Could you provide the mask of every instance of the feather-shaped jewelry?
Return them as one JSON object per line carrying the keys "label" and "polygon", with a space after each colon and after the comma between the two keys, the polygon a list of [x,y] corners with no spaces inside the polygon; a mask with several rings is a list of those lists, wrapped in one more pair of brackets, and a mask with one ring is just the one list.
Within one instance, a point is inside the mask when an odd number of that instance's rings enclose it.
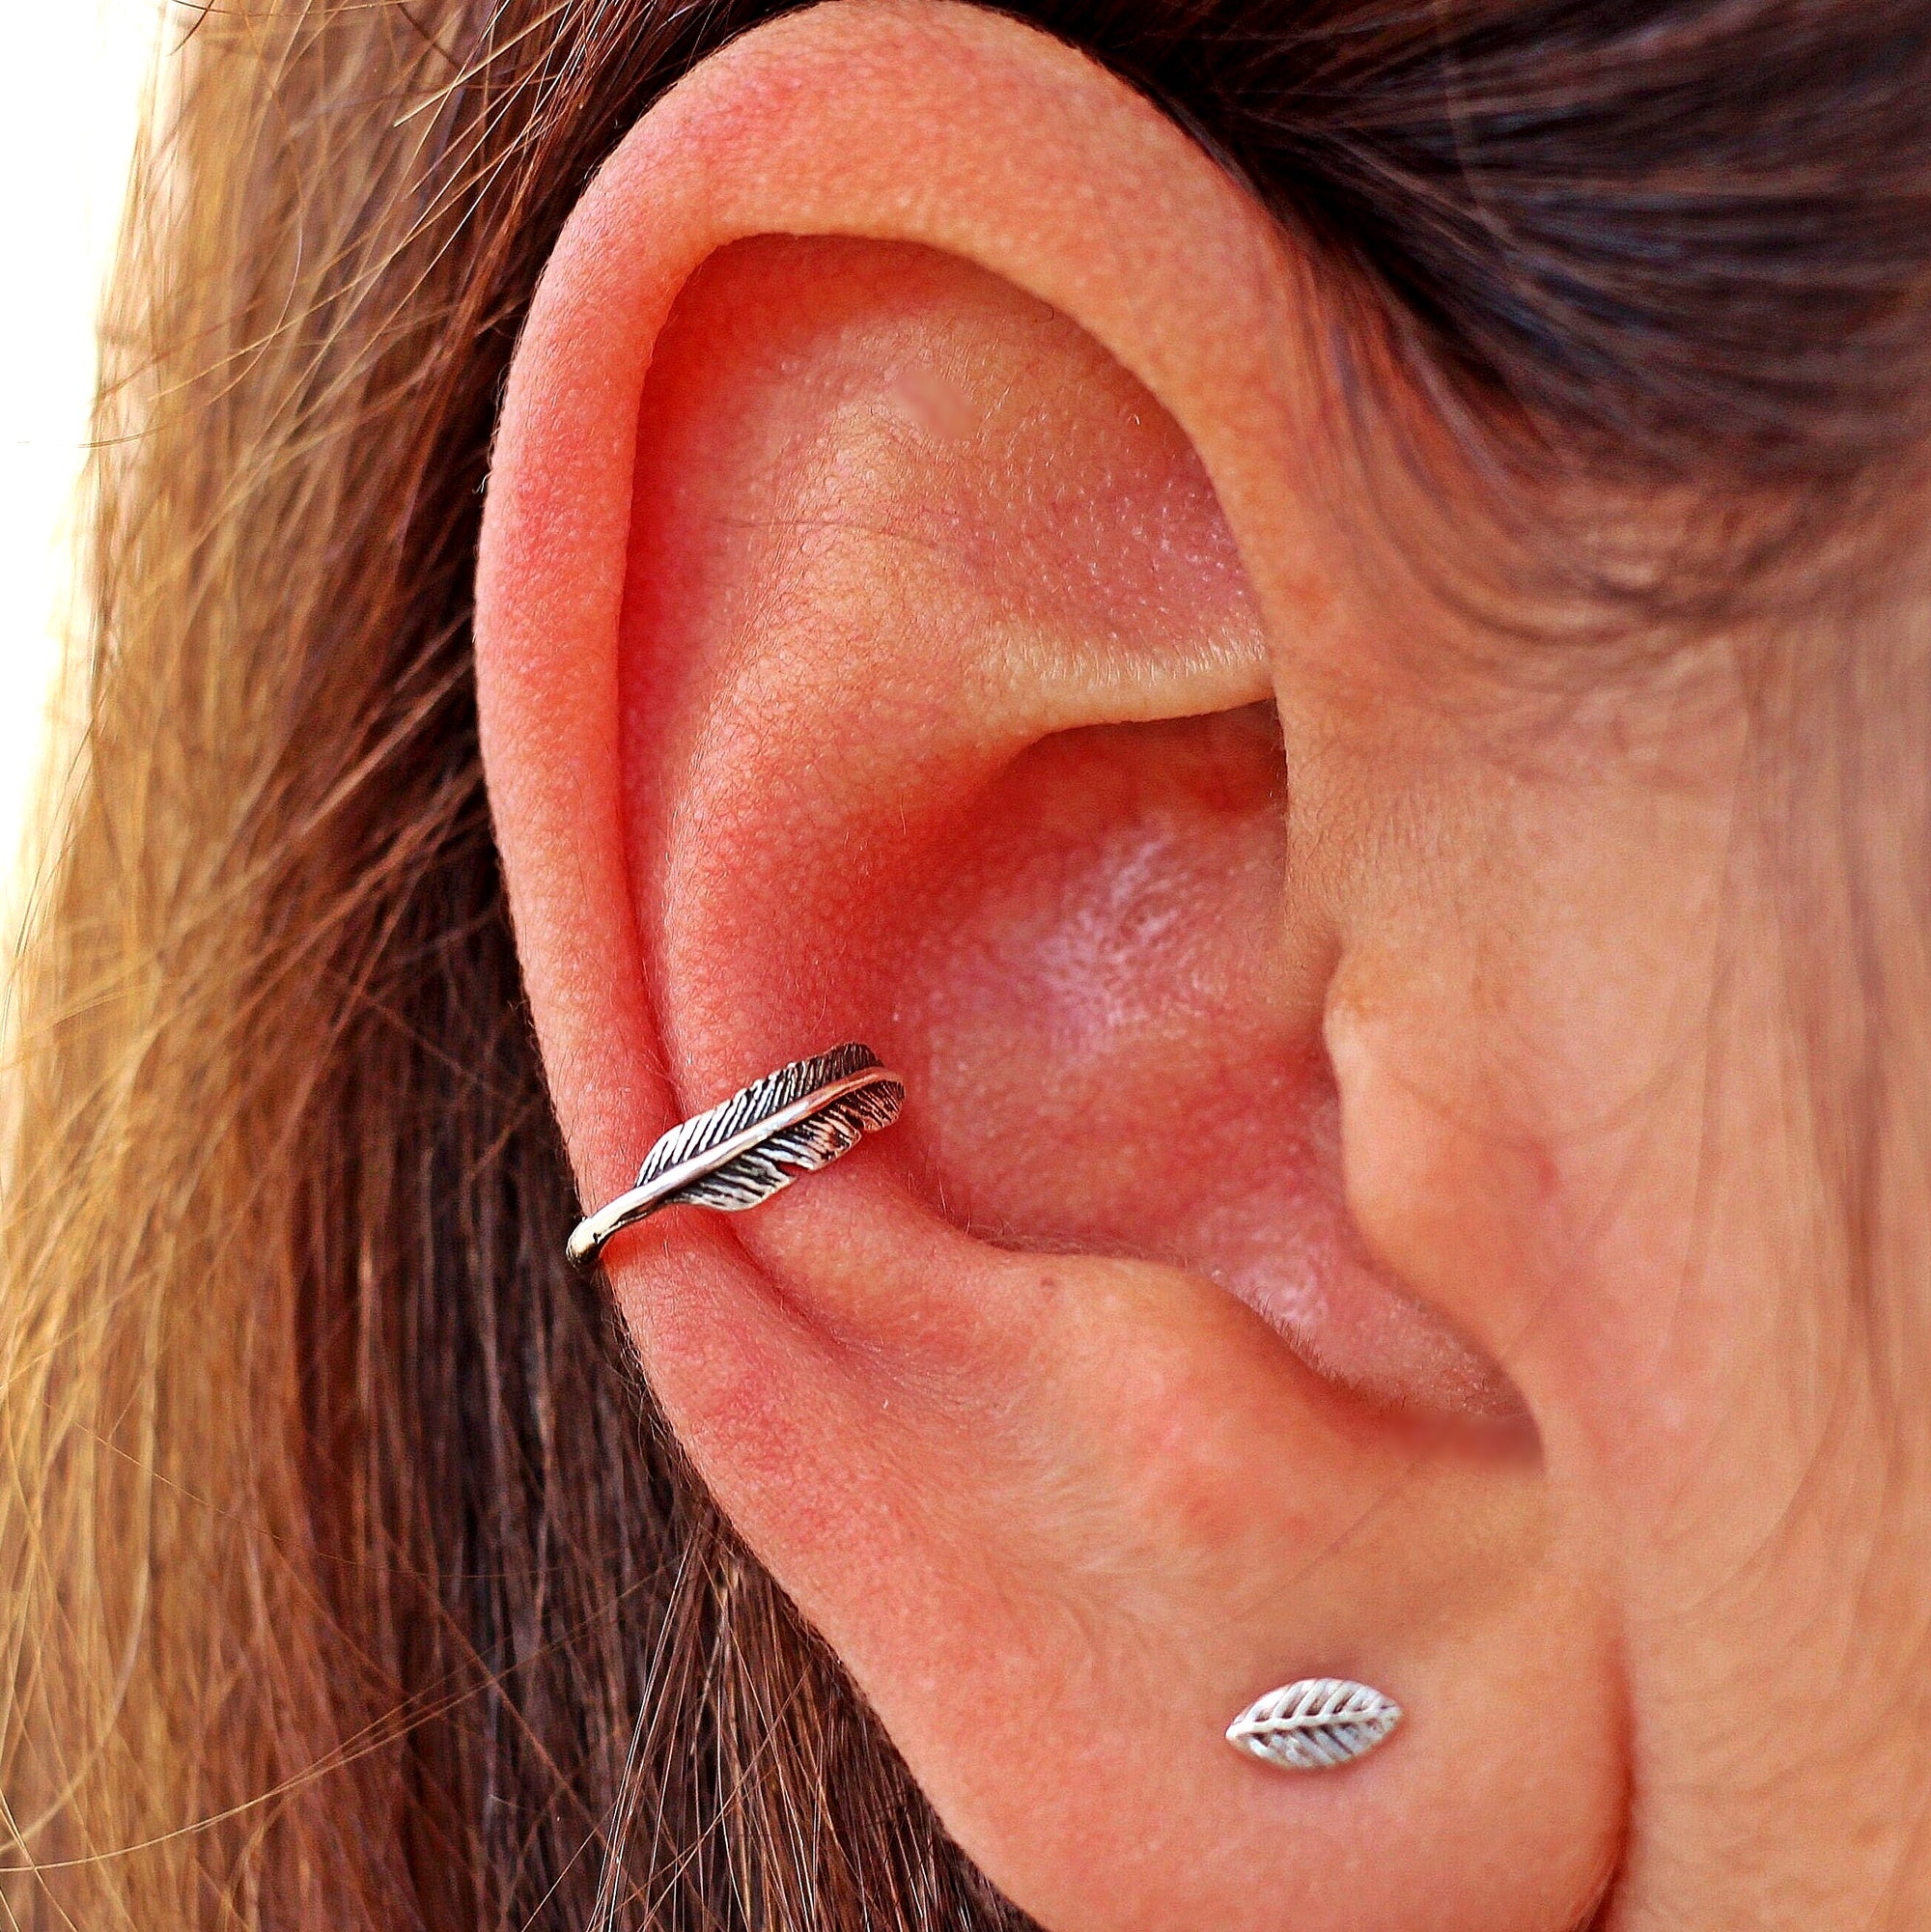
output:
{"label": "feather-shaped jewelry", "polygon": [[736,1213],[758,1205],[805,1173],[827,1166],[854,1147],[865,1134],[892,1125],[904,1104],[904,1084],[869,1048],[854,1043],[779,1068],[714,1106],[668,1130],[650,1149],[633,1188],[577,1224],[567,1245],[568,1258],[578,1267],[592,1266],[612,1235],[667,1207],[681,1204]]}
{"label": "feather-shaped jewelry", "polygon": [[1318,1678],[1299,1681],[1265,1695],[1242,1713],[1226,1730],[1227,1741],[1236,1748],[1274,1766],[1297,1771],[1328,1770],[1362,1756],[1382,1743],[1402,1721],[1402,1709],[1379,1690],[1348,1680]]}

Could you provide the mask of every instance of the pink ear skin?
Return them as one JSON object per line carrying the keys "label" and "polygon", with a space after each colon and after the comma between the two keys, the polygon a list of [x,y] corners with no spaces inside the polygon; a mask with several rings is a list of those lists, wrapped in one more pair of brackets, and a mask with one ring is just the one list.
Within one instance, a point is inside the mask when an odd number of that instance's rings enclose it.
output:
{"label": "pink ear skin", "polygon": [[[1344,1114],[1321,1031],[1346,937],[1332,879],[1303,868],[1295,761],[1269,699],[1334,636],[1334,567],[1296,465],[1306,378],[1289,322],[1303,273],[1244,197],[1151,108],[1077,56],[1000,17],[938,6],[847,5],[796,14],[732,43],[635,129],[571,220],[531,318],[506,400],[478,590],[485,751],[533,1011],[585,1200],[619,1192],[662,1127],[785,1060],[857,1037],[907,1072],[905,1123],[746,1217],[666,1216],[611,1248],[611,1280],[660,1403],[734,1520],[851,1668],[950,1830],[1048,1928],[1566,1927],[1582,1916],[1613,1860],[1622,1811],[1622,1732],[1606,1613],[1515,1385],[1361,1246],[1345,1211]],[[1229,1749],[1225,1725],[1263,1691],[1313,1674],[1385,1688],[1410,1715],[1382,1750],[1332,1777],[1290,1778]]]}

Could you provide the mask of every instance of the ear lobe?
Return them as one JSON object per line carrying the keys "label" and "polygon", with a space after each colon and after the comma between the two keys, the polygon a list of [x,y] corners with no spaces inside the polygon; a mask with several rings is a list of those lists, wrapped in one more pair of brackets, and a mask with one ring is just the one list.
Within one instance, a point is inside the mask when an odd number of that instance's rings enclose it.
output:
{"label": "ear lobe", "polygon": [[[611,166],[554,266],[510,389],[479,594],[479,662],[491,789],[545,1058],[586,1193],[615,1192],[658,1131],[784,1059],[856,1036],[911,1064],[909,1123],[739,1223],[669,1216],[612,1256],[614,1283],[664,1407],[740,1526],[854,1670],[951,1830],[1049,1927],[1469,1924],[1497,1932],[1573,1924],[1613,1855],[1617,1769],[1602,1624],[1533,1456],[1469,1431],[1419,1430],[1315,1375],[1206,1272],[1242,1242],[1310,1224],[1311,1180],[1339,1201],[1318,1028],[1336,937],[1317,904],[1283,916],[1280,748],[1263,700],[1283,608],[1321,621],[1289,470],[1264,470],[1253,416],[1281,398],[1254,351],[1268,298],[1195,299],[1199,263],[1265,260],[1254,214],[1174,131],[1086,64],[1007,21],[858,7],[798,16],[741,42]],[[1312,1673],[1377,1682],[1411,1710],[1398,1740],[1333,1782],[1290,1783],[1228,1750],[1221,1730],[1255,1694]],[[1235,1042],[1220,1075],[1267,1073],[1224,1110],[1227,1147],[1176,1162],[1170,1143],[1213,1093],[1216,1028]],[[1300,1123],[1289,1199],[1210,1181],[1263,1162],[1269,1111]],[[734,237],[825,227],[941,244],[1002,269],[1003,281],[934,253]],[[867,165],[937,112],[932,149],[869,183]]]}

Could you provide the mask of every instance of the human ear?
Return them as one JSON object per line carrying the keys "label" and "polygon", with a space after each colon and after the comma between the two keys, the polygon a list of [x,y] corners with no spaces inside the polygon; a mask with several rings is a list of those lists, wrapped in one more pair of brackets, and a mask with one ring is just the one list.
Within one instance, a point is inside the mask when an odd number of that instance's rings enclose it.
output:
{"label": "human ear", "polygon": [[[661,1405],[733,1520],[851,1669],[949,1828],[1012,1897],[1049,1927],[1570,1927],[1589,1911],[1614,1856],[1623,1777],[1614,1673],[1588,1554],[1480,1310],[1418,1302],[1358,1242],[1342,1148],[1374,1140],[1325,1051],[1331,988],[1374,944],[1296,831],[1298,725],[1341,582],[1310,460],[1315,391],[1296,318],[1310,273],[1243,194],[1150,107],[1082,59],[1012,22],[947,7],[856,7],[798,14],[735,42],[647,116],[584,198],[552,260],[511,377],[487,518],[476,623],[486,761],[530,998],[557,1107],[587,1202],[615,1194],[659,1131],[781,1062],[857,1037],[907,1075],[904,1124],[750,1217],[667,1216],[609,1250],[611,1283]],[[1409,1713],[1380,1752],[1335,1774],[1285,1776],[1231,1751],[1221,1730],[1259,1693],[1315,1674],[1374,1683]]]}

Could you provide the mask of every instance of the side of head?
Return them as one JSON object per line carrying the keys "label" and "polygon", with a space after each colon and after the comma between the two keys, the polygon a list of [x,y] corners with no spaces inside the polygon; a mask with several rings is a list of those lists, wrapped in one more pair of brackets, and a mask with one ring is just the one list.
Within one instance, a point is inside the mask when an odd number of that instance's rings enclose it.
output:
{"label": "side of head", "polygon": [[[1444,49],[1440,9],[1235,58],[1235,22],[1113,24],[1090,57],[1033,25],[947,4],[853,1],[758,24],[694,68],[674,20],[527,22],[502,62],[332,23],[276,41],[274,113],[308,126],[350,45],[392,83],[312,220],[354,274],[315,343],[275,330],[267,278],[140,404],[175,441],[225,420],[252,455],[227,474],[126,472],[101,601],[147,652],[100,658],[96,757],[44,948],[30,1105],[51,1162],[165,1204],[131,1241],[24,1194],[13,1360],[48,1422],[14,1446],[42,1521],[154,1524],[48,1658],[123,1688],[112,1711],[37,1679],[13,1745],[44,1863],[174,1832],[185,1781],[130,1778],[126,1723],[207,1749],[190,1848],[37,1882],[71,1903],[215,1890],[353,1924],[588,1909],[627,1842],[634,1908],[765,1924],[998,1924],[1083,1928],[1899,1923],[1920,1911],[1926,1406],[1910,1393],[1925,1310],[1927,695],[1917,501],[1923,270],[1877,215],[1921,205],[1931,140],[1907,153],[1906,75],[1818,76],[1781,15],[1696,14],[1673,42],[1505,13]],[[607,1280],[650,1404],[641,1424],[597,1294],[560,1263],[572,1204],[617,1193],[659,1131],[782,1062],[857,1037],[907,1076],[903,1124],[747,1218],[664,1217],[611,1247]],[[1408,1713],[1388,1746],[1333,1778],[1287,1779],[1227,1749],[1226,1722],[1273,1685],[1326,1674],[1377,1684]],[[1831,87],[1892,133],[1886,191],[1818,232],[1814,110]],[[48,1632],[81,1561],[70,1529],[9,1559]],[[384,156],[409,181],[489,183],[446,233],[433,192],[370,234]],[[1784,118],[1725,117],[1714,79],[1749,59]],[[45,1741],[68,1694],[107,1748],[77,1777]],[[531,104],[546,57],[574,75],[571,116]],[[83,916],[125,854],[121,932]],[[212,1087],[197,1156],[163,1112]],[[303,397],[321,433],[300,459],[273,424]],[[253,553],[299,565],[235,600]],[[253,1837],[256,1786],[292,1794]],[[1649,172],[1609,168],[1648,129]]]}

